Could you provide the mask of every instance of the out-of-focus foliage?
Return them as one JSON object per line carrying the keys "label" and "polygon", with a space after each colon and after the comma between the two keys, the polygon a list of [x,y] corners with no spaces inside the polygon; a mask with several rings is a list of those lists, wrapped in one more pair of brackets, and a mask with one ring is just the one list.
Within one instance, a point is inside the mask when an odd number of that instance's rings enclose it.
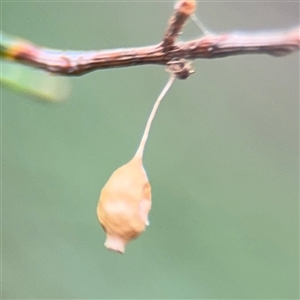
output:
{"label": "out-of-focus foliage", "polygon": [[34,97],[34,99],[46,100],[47,101],[56,102],[64,100],[68,97],[70,90],[70,84],[68,78],[60,77],[59,76],[50,74],[46,72],[12,62],[2,61],[1,62],[1,73],[0,78],[1,84],[15,90],[26,94],[31,97]]}

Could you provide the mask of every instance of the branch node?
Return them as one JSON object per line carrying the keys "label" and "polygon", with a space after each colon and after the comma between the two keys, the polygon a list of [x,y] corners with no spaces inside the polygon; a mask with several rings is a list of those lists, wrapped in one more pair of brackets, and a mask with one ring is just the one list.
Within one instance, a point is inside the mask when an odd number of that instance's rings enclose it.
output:
{"label": "branch node", "polygon": [[175,75],[176,78],[183,80],[183,79],[187,79],[191,74],[195,73],[195,71],[192,66],[192,62],[185,59],[173,59],[166,64],[166,71],[174,75]]}

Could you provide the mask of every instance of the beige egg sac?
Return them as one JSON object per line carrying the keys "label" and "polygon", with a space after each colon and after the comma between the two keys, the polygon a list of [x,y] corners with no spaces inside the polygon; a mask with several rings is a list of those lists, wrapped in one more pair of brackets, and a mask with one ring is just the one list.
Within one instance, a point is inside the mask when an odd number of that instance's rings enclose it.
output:
{"label": "beige egg sac", "polygon": [[100,222],[106,233],[106,237],[105,246],[110,249],[124,254],[126,244],[133,239],[137,238],[145,229],[148,224],[149,226],[148,215],[151,208],[151,188],[145,171],[143,167],[141,158],[134,157],[131,161],[117,169],[111,176],[101,191],[97,209],[97,215]]}
{"label": "beige egg sac", "polygon": [[137,238],[145,229],[148,224],[149,226],[148,215],[151,208],[151,187],[143,166],[143,156],[144,150],[148,137],[152,122],[161,101],[175,80],[175,76],[171,75],[167,83],[157,99],[148,119],[143,135],[136,153],[131,161],[117,169],[108,180],[101,192],[97,207],[97,216],[106,234],[105,246],[109,249],[116,251],[120,253],[124,253],[126,244],[133,239]]}

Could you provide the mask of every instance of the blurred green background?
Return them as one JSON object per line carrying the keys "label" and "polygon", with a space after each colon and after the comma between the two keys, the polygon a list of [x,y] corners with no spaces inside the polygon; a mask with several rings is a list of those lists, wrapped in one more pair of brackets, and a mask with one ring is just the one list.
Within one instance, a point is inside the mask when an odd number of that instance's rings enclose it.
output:
{"label": "blurred green background", "polygon": [[[146,149],[144,161],[153,190],[153,206],[150,215],[151,225],[139,239],[129,244],[123,256],[106,250],[103,245],[105,236],[96,218],[96,206],[101,188],[114,170],[131,159],[136,150],[154,101],[169,77],[159,65],[99,71],[77,78],[71,78],[72,90],[69,100],[60,104],[51,104],[2,88],[2,294],[3,299],[158,299],[260,299],[299,299],[299,291],[298,115],[299,85],[299,53],[279,58],[263,55],[241,56],[212,60],[195,61],[196,73],[185,81],[177,81],[165,98],[155,119]],[[17,2],[1,1],[2,31],[33,41],[40,45],[59,49],[86,50],[140,46],[157,43],[161,39],[173,7],[174,1],[154,2],[145,1],[77,2]],[[289,28],[299,24],[299,2],[198,2],[197,15],[209,29],[216,32],[235,31],[251,31]],[[180,39],[187,40],[200,36],[202,32],[190,21]]]}

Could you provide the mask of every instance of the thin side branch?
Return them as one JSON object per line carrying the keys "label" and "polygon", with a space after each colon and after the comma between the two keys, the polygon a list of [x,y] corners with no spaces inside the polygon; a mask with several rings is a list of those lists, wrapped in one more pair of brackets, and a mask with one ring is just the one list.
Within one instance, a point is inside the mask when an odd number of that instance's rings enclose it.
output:
{"label": "thin side branch", "polygon": [[172,17],[170,18],[168,26],[162,42],[162,46],[166,49],[168,49],[172,48],[175,42],[178,35],[179,35],[182,28],[187,20],[194,12],[196,8],[196,2],[193,0],[189,0],[187,1],[180,1],[175,5],[175,9]]}
{"label": "thin side branch", "polygon": [[168,65],[172,62],[176,62],[184,60],[204,59],[208,59],[239,55],[242,54],[267,54],[275,56],[282,56],[300,50],[300,28],[298,27],[286,31],[265,33],[245,33],[241,34],[231,33],[216,35],[206,35],[202,38],[180,43],[174,43],[182,27],[187,19],[195,10],[195,0],[181,0],[177,4],[167,30],[161,43],[152,46],[98,51],[64,51],[42,48],[26,41],[23,41],[5,36],[1,36],[0,52],[0,56],[5,59],[9,59],[54,73],[67,76],[78,76],[95,70],[118,67],[125,67],[149,64]]}

